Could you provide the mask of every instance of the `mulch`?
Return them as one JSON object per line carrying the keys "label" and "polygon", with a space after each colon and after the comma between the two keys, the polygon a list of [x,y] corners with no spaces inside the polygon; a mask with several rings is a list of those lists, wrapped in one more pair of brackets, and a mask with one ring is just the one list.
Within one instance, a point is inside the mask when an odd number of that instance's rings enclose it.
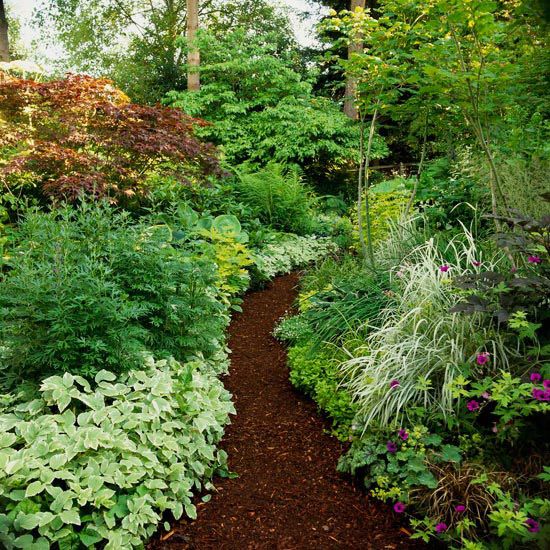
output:
{"label": "mulch", "polygon": [[420,548],[422,544],[410,540],[404,532],[404,526],[390,507],[368,498],[364,492],[349,480],[336,472],[336,464],[344,449],[340,442],[325,432],[329,425],[318,413],[315,404],[294,390],[289,382],[285,348],[272,337],[271,333],[277,320],[291,309],[297,293],[298,275],[292,274],[275,279],[266,289],[249,293],[245,298],[243,312],[234,316],[231,324],[229,345],[232,351],[230,374],[224,381],[234,397],[237,412],[226,432],[221,446],[228,452],[230,470],[239,474],[236,479],[215,479],[216,489],[209,503],[198,503],[198,519],[181,521],[168,533],[160,533],[149,545],[150,550],[193,549],[239,550],[243,549],[314,550],[345,548],[363,550],[375,549]]}

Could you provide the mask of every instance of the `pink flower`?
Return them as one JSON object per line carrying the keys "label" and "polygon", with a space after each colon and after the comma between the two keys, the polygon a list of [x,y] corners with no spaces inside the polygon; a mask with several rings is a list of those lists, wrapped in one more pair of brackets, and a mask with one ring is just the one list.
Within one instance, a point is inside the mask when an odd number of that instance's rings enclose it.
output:
{"label": "pink flower", "polygon": [[534,264],[539,264],[543,261],[542,260],[539,256],[535,255],[531,255],[529,256],[528,257],[528,262]]}
{"label": "pink flower", "polygon": [[540,523],[535,520],[531,518],[529,518],[525,520],[525,524],[527,525],[529,533],[530,532],[535,533],[539,532],[540,528]]}
{"label": "pink flower", "polygon": [[476,400],[472,400],[468,402],[466,406],[467,406],[468,410],[472,412],[478,410],[479,408],[479,404]]}
{"label": "pink flower", "polygon": [[491,397],[492,396],[488,393],[490,392],[484,391],[481,395],[481,397],[487,400],[489,400]]}
{"label": "pink flower", "polygon": [[489,361],[490,353],[488,352],[482,352],[477,355],[476,360],[478,365],[484,365]]}
{"label": "pink flower", "polygon": [[404,441],[406,441],[408,439],[409,435],[407,431],[403,429],[400,429],[398,432],[398,436]]}
{"label": "pink flower", "polygon": [[463,505],[456,505],[455,507],[455,511],[458,513],[463,513],[466,509],[467,508]]}
{"label": "pink flower", "polygon": [[388,441],[387,444],[387,450],[388,452],[393,454],[394,453],[397,451],[397,447],[396,443],[392,442],[393,441]]}
{"label": "pink flower", "polygon": [[400,502],[396,502],[393,507],[394,511],[397,513],[402,513],[405,511],[406,507],[406,505],[405,504]]}
{"label": "pink flower", "polygon": [[400,382],[398,380],[395,379],[391,381],[389,385],[391,390],[400,385]]}
{"label": "pink flower", "polygon": [[439,270],[444,273],[449,272],[447,271],[451,268],[447,265],[444,265],[440,266]]}
{"label": "pink flower", "polygon": [[402,278],[404,276],[404,272],[401,270],[400,270],[396,272],[396,277],[398,278]]}
{"label": "pink flower", "polygon": [[496,423],[493,423],[492,432],[494,433],[498,433],[498,428]]}
{"label": "pink flower", "polygon": [[543,382],[543,387],[548,390],[549,388],[550,390],[550,380],[546,379]]}
{"label": "pink flower", "polygon": [[547,401],[548,399],[547,391],[537,388],[533,388],[532,393],[533,398],[534,398],[539,401]]}
{"label": "pink flower", "polygon": [[440,533],[445,532],[448,528],[447,524],[443,522],[439,522],[435,527],[435,529],[436,533]]}
{"label": "pink flower", "polygon": [[474,261],[476,260],[472,261],[472,264],[476,267],[478,267],[482,265],[482,262],[478,261]]}
{"label": "pink flower", "polygon": [[534,373],[531,373],[530,378],[531,382],[536,383],[540,381],[542,377],[540,373],[536,372],[532,372]]}

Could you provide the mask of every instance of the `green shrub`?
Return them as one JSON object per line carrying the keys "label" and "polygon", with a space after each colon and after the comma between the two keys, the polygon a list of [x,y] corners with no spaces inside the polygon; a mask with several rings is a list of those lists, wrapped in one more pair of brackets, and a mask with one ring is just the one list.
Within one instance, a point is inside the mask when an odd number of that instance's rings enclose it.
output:
{"label": "green shrub", "polygon": [[298,170],[284,165],[271,162],[265,167],[256,172],[239,171],[236,183],[237,196],[250,207],[262,222],[280,230],[303,235],[311,232],[314,228],[314,222],[312,208],[314,203],[312,193],[304,184]]}
{"label": "green shrub", "polygon": [[[380,245],[390,233],[390,222],[399,220],[403,213],[408,201],[409,193],[400,189],[387,192],[377,191],[375,186],[369,193],[369,209],[371,221],[371,237],[373,246]],[[357,208],[353,208],[351,212],[354,230],[355,244],[358,245],[359,241],[357,214]],[[366,206],[364,201],[363,206],[363,220],[366,220]]]}
{"label": "green shrub", "polygon": [[[247,29],[239,28],[219,36],[201,32],[198,40],[201,51],[201,89],[196,93],[173,91],[167,94],[166,102],[181,109],[186,113],[202,118],[213,123],[197,130],[199,135],[209,141],[220,145],[228,161],[234,165],[250,159],[264,165],[271,160],[295,163],[307,168],[334,166],[357,158],[357,146],[359,139],[359,129],[339,108],[337,104],[327,98],[314,96],[312,88],[312,75],[304,77],[296,63],[296,54],[287,44],[280,44],[275,34],[252,35]],[[373,153],[378,159],[387,152],[387,148],[376,139]]]}
{"label": "green shrub", "polygon": [[216,266],[211,260],[196,258],[171,243],[171,230],[165,226],[149,226],[132,223],[128,215],[115,213],[106,206],[83,205],[77,210],[66,208],[47,214],[34,212],[27,215],[14,237],[13,261],[0,286],[0,305],[2,312],[0,327],[1,342],[5,349],[2,363],[3,379],[12,383],[20,379],[39,379],[58,372],[71,372],[89,376],[104,368],[116,371],[127,370],[139,366],[144,349],[181,358],[200,350],[207,356],[219,350],[218,339],[227,322],[224,305],[217,299]]}
{"label": "green shrub", "polygon": [[131,371],[118,378],[111,372],[99,371],[91,384],[82,377],[69,375],[51,377],[43,381],[39,398],[29,402],[11,402],[0,418],[0,543],[5,548],[43,549],[55,544],[62,548],[76,548],[100,545],[107,550],[142,547],[143,540],[152,536],[167,510],[178,520],[184,513],[193,519],[197,514],[191,501],[192,491],[211,486],[202,479],[208,479],[217,471],[225,469],[225,452],[216,450],[229,414],[234,413],[229,394],[206,366],[200,363],[190,363],[184,366],[172,360],[155,362],[146,358],[144,369]]}
{"label": "green shrub", "polygon": [[290,372],[290,380],[293,386],[312,398],[327,415],[332,419],[336,434],[345,440],[349,435],[351,424],[355,414],[355,409],[351,401],[351,396],[339,386],[341,379],[337,367],[337,360],[321,350],[315,349],[308,343],[302,343],[289,348],[288,361]]}

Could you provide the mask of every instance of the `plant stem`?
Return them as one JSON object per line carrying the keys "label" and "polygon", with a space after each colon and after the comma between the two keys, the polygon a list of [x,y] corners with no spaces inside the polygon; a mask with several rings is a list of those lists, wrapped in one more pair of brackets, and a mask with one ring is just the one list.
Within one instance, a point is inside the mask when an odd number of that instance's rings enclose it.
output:
{"label": "plant stem", "polygon": [[360,158],[358,170],[357,199],[358,230],[362,258],[366,259],[367,254],[367,250],[364,237],[363,228],[363,214],[362,210],[363,194],[363,166],[365,158],[364,149],[364,124],[365,120],[362,112],[360,118],[360,139],[359,148]]}
{"label": "plant stem", "polygon": [[372,269],[375,269],[375,264],[372,240],[372,227],[370,214],[369,193],[369,171],[371,151],[380,101],[379,99],[374,111],[371,122],[367,147],[365,162],[365,196],[366,218],[367,239],[368,249],[368,255]]}
{"label": "plant stem", "polygon": [[415,180],[413,189],[405,210],[405,216],[409,216],[408,215],[412,207],[418,191],[420,177],[422,172],[424,162],[426,154],[427,144],[427,139],[428,117],[429,112],[426,110],[425,116],[425,120],[423,136],[423,142],[421,152],[421,156]]}

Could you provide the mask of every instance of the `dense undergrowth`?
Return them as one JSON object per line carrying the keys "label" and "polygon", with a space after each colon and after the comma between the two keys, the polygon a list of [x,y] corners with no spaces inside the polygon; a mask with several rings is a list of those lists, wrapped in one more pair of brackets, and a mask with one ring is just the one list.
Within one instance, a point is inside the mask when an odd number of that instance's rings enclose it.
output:
{"label": "dense undergrowth", "polygon": [[[127,54],[107,48],[113,28],[127,20],[126,2],[95,3],[92,18],[87,5],[53,0],[49,19],[77,66],[82,66],[81,44],[116,81],[79,75],[52,78],[22,64],[1,64],[0,86],[0,544],[9,549],[141,548],[161,525],[196,515],[195,494],[208,501],[214,475],[228,475],[225,453],[216,449],[234,408],[222,382],[228,366],[225,330],[246,289],[263,285],[278,274],[309,266],[302,279],[297,315],[282,319],[274,334],[287,342],[291,384],[311,397],[332,420],[334,435],[349,443],[338,469],[359,478],[369,495],[391,503],[396,517],[408,516],[413,538],[465,550],[546,548],[550,539],[549,447],[550,345],[548,338],[550,287],[548,12],[537,0],[381,0],[352,11],[330,12],[317,30],[323,52],[297,49],[287,17],[262,0],[225,1],[191,46],[177,34],[177,12],[151,4],[139,15],[145,27],[161,31],[153,42],[125,34]],[[183,90],[184,60],[190,47],[201,48],[200,91]],[[150,104],[134,104],[117,84]],[[326,0],[321,3],[340,10],[343,3]],[[95,20],[110,21],[99,32]]]}
{"label": "dense undergrowth", "polygon": [[[269,197],[277,207],[266,216],[262,187],[244,187],[244,181],[263,181],[267,175],[251,171],[233,179],[213,180],[213,167],[220,173],[216,149],[192,137],[193,120],[170,108],[134,106],[107,81],[73,77],[44,84],[5,76],[1,86],[4,134],[2,140],[2,272],[0,280],[0,426],[0,544],[7,548],[140,548],[162,523],[196,515],[193,494],[210,490],[213,475],[228,475],[225,453],[216,448],[234,407],[219,377],[227,372],[228,362],[225,335],[231,312],[240,309],[240,295],[252,284],[257,285],[337,251],[339,217],[328,215],[321,221],[313,209],[313,196],[297,174],[272,163]],[[280,204],[293,204],[291,217]]]}

